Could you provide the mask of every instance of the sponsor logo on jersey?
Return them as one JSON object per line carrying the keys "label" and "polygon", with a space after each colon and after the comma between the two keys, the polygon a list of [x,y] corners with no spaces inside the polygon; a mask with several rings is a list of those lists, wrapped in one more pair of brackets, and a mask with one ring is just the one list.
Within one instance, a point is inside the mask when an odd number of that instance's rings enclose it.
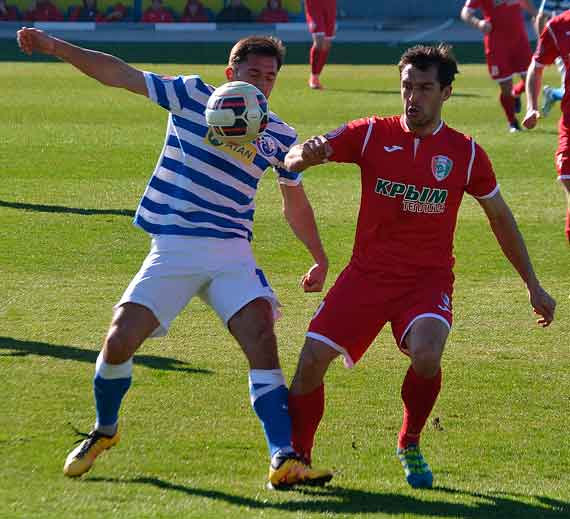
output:
{"label": "sponsor logo on jersey", "polygon": [[268,157],[272,157],[276,155],[278,151],[278,146],[276,140],[271,136],[264,133],[257,138],[256,142],[256,146],[258,150],[263,156]]}
{"label": "sponsor logo on jersey", "polygon": [[392,146],[384,146],[384,150],[389,153],[391,153],[397,151],[403,150],[403,147],[398,145],[394,145]]}
{"label": "sponsor logo on jersey", "polygon": [[419,187],[413,184],[406,184],[392,181],[380,178],[377,178],[375,189],[375,193],[381,196],[392,198],[402,198],[402,207],[404,211],[418,213],[443,213],[445,210],[445,204],[448,194],[448,190],[428,187]]}
{"label": "sponsor logo on jersey", "polygon": [[337,137],[343,133],[347,127],[347,126],[348,125],[344,124],[339,127],[325,134],[325,138],[329,140]]}
{"label": "sponsor logo on jersey", "polygon": [[433,175],[437,181],[441,181],[448,177],[452,169],[453,165],[453,161],[449,157],[442,155],[437,155],[432,157],[431,164],[431,169]]}
{"label": "sponsor logo on jersey", "polygon": [[209,129],[204,139],[204,143],[226,153],[235,159],[246,164],[252,164],[257,152],[256,147],[251,143],[241,144],[225,143],[222,141]]}

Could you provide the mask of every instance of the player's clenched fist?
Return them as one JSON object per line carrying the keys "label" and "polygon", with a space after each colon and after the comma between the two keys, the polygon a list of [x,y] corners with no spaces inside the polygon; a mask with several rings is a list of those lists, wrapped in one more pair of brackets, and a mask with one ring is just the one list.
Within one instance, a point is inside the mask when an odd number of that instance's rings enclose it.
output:
{"label": "player's clenched fist", "polygon": [[25,27],[17,31],[17,41],[20,48],[26,54],[30,55],[34,52],[37,52],[45,54],[53,54],[55,50],[55,39],[43,31],[38,29]]}
{"label": "player's clenched fist", "polygon": [[284,162],[286,168],[291,171],[302,171],[308,167],[322,164],[331,156],[333,151],[331,146],[325,137],[321,136],[314,136],[305,141],[304,143],[293,146],[286,156]]}

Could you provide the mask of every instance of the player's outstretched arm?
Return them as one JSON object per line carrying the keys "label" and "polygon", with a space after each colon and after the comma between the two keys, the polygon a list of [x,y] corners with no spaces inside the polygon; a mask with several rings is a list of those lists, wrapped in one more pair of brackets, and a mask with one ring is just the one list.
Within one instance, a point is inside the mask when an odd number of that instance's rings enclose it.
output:
{"label": "player's outstretched arm", "polygon": [[543,71],[543,67],[537,65],[533,58],[529,67],[526,80],[526,89],[527,111],[523,121],[523,126],[528,129],[533,129],[536,125],[540,117],[540,113],[538,110],[538,93],[539,95],[542,79]]}
{"label": "player's outstretched arm", "polygon": [[293,186],[282,184],[280,186],[283,198],[283,213],[289,225],[298,239],[303,243],[312,256],[315,263],[301,279],[301,285],[305,292],[318,292],[322,290],[325,282],[328,270],[328,260],[322,244],[320,238],[312,207],[307,197],[302,184]]}
{"label": "player's outstretched arm", "polygon": [[124,88],[135,93],[147,96],[148,94],[143,72],[129,65],[117,57],[104,53],[83,48],[52,36],[39,29],[24,27],[17,32],[18,45],[24,53],[30,55],[35,52],[53,56],[71,64],[85,74],[108,86]]}
{"label": "player's outstretched arm", "polygon": [[332,155],[333,150],[327,140],[324,136],[316,136],[308,139],[304,143],[293,146],[287,154],[284,160],[285,168],[290,171],[299,172],[303,171],[309,167],[322,164]]}
{"label": "player's outstretched arm", "polygon": [[536,322],[543,327],[548,326],[554,318],[556,302],[541,286],[535,274],[523,239],[512,213],[499,192],[491,198],[478,200],[488,218],[494,234],[504,254],[519,274],[528,289],[530,303],[535,313],[541,317]]}

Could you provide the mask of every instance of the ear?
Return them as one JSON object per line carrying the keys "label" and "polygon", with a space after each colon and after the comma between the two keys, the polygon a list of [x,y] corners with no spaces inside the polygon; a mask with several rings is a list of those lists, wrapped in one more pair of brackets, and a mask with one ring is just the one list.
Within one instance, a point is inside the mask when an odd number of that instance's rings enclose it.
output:
{"label": "ear", "polygon": [[229,81],[233,81],[235,77],[235,72],[232,66],[227,66],[225,69],[225,75],[228,80]]}
{"label": "ear", "polygon": [[452,92],[452,87],[453,86],[449,85],[443,88],[443,101],[447,101],[451,96]]}

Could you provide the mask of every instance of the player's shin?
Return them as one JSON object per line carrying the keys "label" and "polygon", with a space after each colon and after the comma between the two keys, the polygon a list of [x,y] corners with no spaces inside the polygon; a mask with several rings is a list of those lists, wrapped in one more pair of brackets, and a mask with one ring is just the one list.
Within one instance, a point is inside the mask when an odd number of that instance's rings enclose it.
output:
{"label": "player's shin", "polygon": [[288,411],[288,392],[281,369],[264,370],[252,369],[249,373],[249,384],[251,404],[263,427],[271,458],[276,454],[284,454],[288,452],[293,452],[291,445],[291,422]]}
{"label": "player's shin", "polygon": [[115,365],[106,363],[103,359],[103,353],[101,352],[97,360],[95,375],[93,383],[96,407],[97,419],[94,429],[108,436],[114,435],[117,429],[118,415],[122,400],[131,385],[133,364],[132,358],[123,363]]}
{"label": "player's shin", "polygon": [[399,434],[398,445],[400,449],[406,448],[410,445],[418,445],[421,433],[438,397],[441,387],[442,375],[441,368],[438,372],[435,377],[429,378],[422,377],[415,372],[411,365],[404,379],[401,391],[401,394],[404,406],[404,414],[402,427]]}
{"label": "player's shin", "polygon": [[292,439],[293,447],[298,454],[309,464],[311,463],[311,454],[314,442],[314,438],[319,425],[324,413],[325,398],[324,389],[324,383],[308,394],[289,394],[289,412],[292,422]]}

